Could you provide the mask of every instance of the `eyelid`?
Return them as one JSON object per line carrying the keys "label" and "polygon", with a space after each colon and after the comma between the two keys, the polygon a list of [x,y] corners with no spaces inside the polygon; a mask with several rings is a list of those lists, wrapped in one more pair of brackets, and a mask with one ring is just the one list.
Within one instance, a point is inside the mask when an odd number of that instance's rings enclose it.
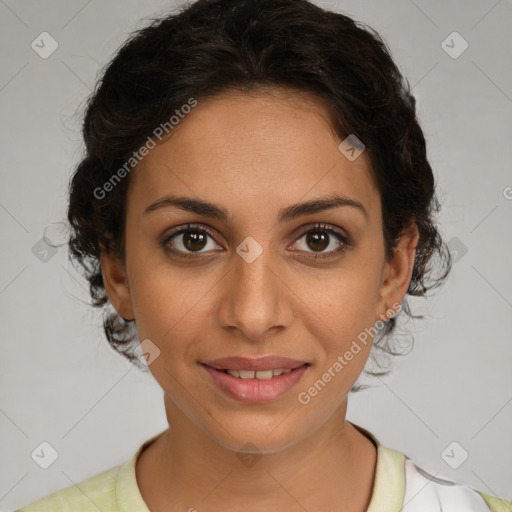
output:
{"label": "eyelid", "polygon": [[195,229],[202,232],[206,233],[214,239],[213,232],[209,228],[204,226],[203,224],[187,223],[187,224],[179,226],[173,229],[164,236],[167,241],[171,237],[186,231]]}

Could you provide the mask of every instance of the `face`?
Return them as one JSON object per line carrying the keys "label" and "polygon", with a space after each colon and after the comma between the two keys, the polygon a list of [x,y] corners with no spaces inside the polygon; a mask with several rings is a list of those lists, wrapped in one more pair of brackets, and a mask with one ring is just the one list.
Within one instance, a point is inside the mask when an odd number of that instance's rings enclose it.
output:
{"label": "face", "polygon": [[[202,101],[173,131],[172,137],[149,152],[132,175],[127,197],[125,262],[103,253],[101,262],[106,288],[113,305],[124,318],[135,318],[140,339],[159,354],[148,367],[164,391],[168,417],[181,417],[221,445],[236,450],[249,442],[263,452],[277,451],[313,434],[346,405],[347,395],[363,369],[370,351],[372,327],[402,301],[411,275],[416,237],[404,238],[393,259],[386,261],[381,214],[381,202],[365,152],[351,161],[338,148],[341,140],[333,133],[324,104],[314,97],[274,89],[272,94],[250,96],[227,94]],[[237,369],[259,372],[237,375]],[[233,356],[246,360],[218,361]]]}

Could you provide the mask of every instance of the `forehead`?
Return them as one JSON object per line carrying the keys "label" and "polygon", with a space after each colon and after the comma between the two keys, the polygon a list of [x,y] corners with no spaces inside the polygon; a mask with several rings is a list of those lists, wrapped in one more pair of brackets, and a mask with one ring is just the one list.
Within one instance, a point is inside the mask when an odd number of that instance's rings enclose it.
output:
{"label": "forehead", "polygon": [[139,211],[166,193],[180,193],[242,208],[252,206],[264,208],[281,206],[334,193],[338,193],[360,201],[370,213],[380,211],[380,199],[370,168],[369,159],[364,152],[356,159],[351,161],[337,148],[342,140],[335,133],[325,103],[315,96],[286,89],[274,89],[270,92],[250,94],[228,93],[198,101],[197,106],[174,128],[170,138],[150,151],[132,174],[128,201]]}

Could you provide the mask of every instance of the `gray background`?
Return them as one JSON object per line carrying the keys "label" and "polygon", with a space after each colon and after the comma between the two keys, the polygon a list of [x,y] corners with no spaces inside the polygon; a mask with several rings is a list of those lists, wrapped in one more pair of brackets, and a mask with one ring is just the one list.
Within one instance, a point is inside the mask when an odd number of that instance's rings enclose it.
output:
{"label": "gray background", "polygon": [[[3,233],[0,254],[1,367],[0,408],[0,510],[7,512],[128,460],[143,441],[167,427],[161,390],[151,377],[132,367],[110,349],[102,333],[100,317],[87,307],[87,288],[68,262],[65,246],[41,261],[35,254],[43,234],[56,243],[64,239],[58,223],[64,219],[67,181],[81,151],[79,110],[93,86],[97,74],[130,31],[146,24],[141,20],[175,4],[162,1],[5,1],[0,1],[1,75],[0,81],[1,153],[0,225]],[[347,418],[373,432],[384,445],[397,449],[433,473],[511,500],[512,496],[512,337],[512,268],[510,264],[512,196],[511,147],[512,75],[510,65],[512,6],[510,1],[353,0],[316,3],[349,14],[379,30],[413,86],[444,208],[439,223],[457,258],[449,284],[428,300],[414,301],[414,312],[427,314],[429,319],[409,324],[417,339],[412,353],[394,361],[395,370],[388,379],[373,379],[374,388],[352,396]],[[45,471],[29,455],[44,440],[59,452],[58,460]],[[43,30],[51,34],[60,47],[44,60],[30,46]],[[457,59],[449,55],[440,44],[456,30],[470,46]],[[453,53],[461,50],[461,40],[446,40]],[[470,456],[455,469],[462,459],[465,449]]]}

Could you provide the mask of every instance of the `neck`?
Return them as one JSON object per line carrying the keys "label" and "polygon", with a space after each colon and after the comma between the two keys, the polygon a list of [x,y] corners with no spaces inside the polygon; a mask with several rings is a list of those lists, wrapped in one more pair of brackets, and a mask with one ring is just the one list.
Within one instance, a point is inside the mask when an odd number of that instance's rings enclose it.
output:
{"label": "neck", "polygon": [[152,512],[175,510],[195,510],[205,512],[217,510],[238,510],[241,502],[245,511],[265,510],[269,512],[295,506],[297,510],[334,509],[338,504],[346,511],[362,512],[366,510],[372,495],[376,458],[376,448],[370,440],[345,420],[346,402],[331,416],[328,422],[310,436],[277,452],[261,454],[241,454],[221,445],[196,426],[166,398],[167,417],[172,429],[167,430],[141,453],[136,464],[137,481],[143,497]]}

